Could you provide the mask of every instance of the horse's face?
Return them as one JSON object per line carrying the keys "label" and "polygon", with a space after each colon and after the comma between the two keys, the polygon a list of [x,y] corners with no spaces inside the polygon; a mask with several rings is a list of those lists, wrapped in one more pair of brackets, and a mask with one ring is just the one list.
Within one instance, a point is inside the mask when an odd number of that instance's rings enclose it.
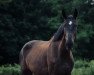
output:
{"label": "horse's face", "polygon": [[67,51],[68,49],[69,51],[72,47],[74,42],[74,40],[76,36],[77,24],[76,24],[77,10],[75,9],[74,15],[69,15],[68,18],[65,14],[65,12],[63,15],[65,19],[64,24],[64,37],[66,41],[65,43]]}

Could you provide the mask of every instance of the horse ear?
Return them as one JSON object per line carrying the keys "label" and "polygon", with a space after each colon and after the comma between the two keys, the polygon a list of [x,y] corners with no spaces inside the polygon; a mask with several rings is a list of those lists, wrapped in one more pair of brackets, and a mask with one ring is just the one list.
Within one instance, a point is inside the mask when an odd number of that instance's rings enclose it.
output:
{"label": "horse ear", "polygon": [[76,20],[76,18],[78,14],[78,12],[76,8],[75,8],[73,16]]}
{"label": "horse ear", "polygon": [[62,14],[65,20],[67,18],[66,14],[63,8],[62,13]]}

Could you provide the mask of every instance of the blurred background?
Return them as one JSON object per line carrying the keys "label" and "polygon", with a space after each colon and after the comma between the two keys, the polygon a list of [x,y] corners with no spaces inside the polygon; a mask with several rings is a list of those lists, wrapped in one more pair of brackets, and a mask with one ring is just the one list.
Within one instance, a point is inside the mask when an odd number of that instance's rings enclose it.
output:
{"label": "blurred background", "polygon": [[72,75],[94,75],[94,0],[0,0],[0,66],[1,64],[0,71],[0,75],[19,75],[20,70],[19,63],[19,53],[21,49],[25,43],[31,40],[49,40],[57,30],[61,23],[63,23],[63,18],[61,13],[62,9],[66,9],[65,10],[68,15],[73,13],[73,12],[76,7],[79,13],[77,20],[78,24],[77,37],[73,50],[73,54],[75,59],[75,67],[73,71]]}

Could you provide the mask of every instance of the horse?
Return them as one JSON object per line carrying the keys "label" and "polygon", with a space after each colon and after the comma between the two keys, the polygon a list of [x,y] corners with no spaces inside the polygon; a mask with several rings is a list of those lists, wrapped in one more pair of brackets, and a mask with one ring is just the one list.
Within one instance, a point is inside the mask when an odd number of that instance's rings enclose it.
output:
{"label": "horse", "polygon": [[21,71],[21,75],[71,75],[71,71],[72,71],[74,65],[74,61],[72,53],[72,49],[74,42],[74,41],[76,38],[77,25],[76,20],[78,12],[77,9],[75,9],[73,15],[66,15],[66,14],[64,10],[62,10],[62,15],[64,19],[64,24],[63,22],[57,31],[51,38],[49,41],[35,40],[30,41],[25,44],[21,50],[20,55],[20,59]]}

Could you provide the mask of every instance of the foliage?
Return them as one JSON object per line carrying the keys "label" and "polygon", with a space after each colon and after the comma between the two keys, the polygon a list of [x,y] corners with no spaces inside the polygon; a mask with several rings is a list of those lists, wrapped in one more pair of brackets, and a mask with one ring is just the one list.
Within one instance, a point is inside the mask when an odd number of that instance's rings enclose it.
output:
{"label": "foliage", "polygon": [[0,0],[0,4],[3,4],[11,2],[13,0]]}
{"label": "foliage", "polygon": [[[74,68],[72,72],[72,75],[93,75],[94,73],[94,60],[89,61],[81,60],[76,60],[75,63]],[[4,65],[0,67],[0,75],[20,75],[20,66],[16,64],[14,65]]]}
{"label": "foliage", "polygon": [[20,75],[20,69],[19,65],[15,64],[14,66],[10,65],[5,65],[0,67],[0,75]]}
{"label": "foliage", "polygon": [[93,75],[94,73],[94,60],[92,60],[89,62],[88,62],[84,60],[85,61],[79,60],[78,59],[75,63],[74,70],[73,68],[72,75]]}

